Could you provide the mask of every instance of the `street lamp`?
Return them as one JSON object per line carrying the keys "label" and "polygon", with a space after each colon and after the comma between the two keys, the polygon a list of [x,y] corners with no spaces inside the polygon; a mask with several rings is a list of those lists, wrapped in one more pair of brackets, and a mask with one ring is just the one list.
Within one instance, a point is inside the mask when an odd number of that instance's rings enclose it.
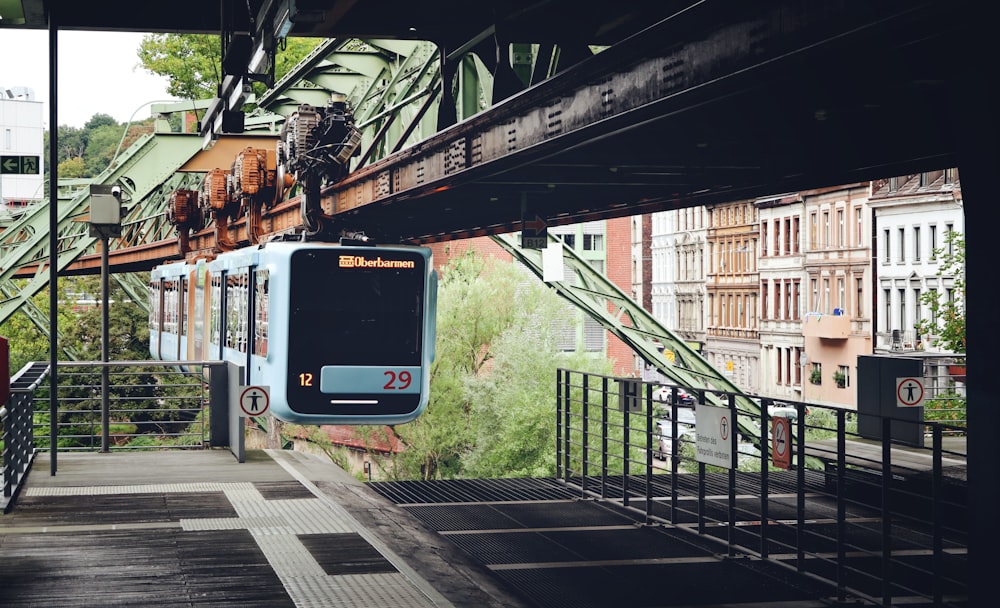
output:
{"label": "street lamp", "polygon": [[109,451],[109,348],[109,238],[121,236],[122,192],[120,186],[90,185],[90,236],[101,238],[101,289],[102,319],[101,354],[102,436],[101,453]]}

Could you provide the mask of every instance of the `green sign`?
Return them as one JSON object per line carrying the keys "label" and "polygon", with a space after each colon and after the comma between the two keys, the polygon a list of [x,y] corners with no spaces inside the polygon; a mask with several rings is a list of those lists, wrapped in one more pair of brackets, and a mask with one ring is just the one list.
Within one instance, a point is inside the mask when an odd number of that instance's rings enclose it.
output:
{"label": "green sign", "polygon": [[40,156],[0,156],[0,174],[10,174],[35,175],[40,173]]}

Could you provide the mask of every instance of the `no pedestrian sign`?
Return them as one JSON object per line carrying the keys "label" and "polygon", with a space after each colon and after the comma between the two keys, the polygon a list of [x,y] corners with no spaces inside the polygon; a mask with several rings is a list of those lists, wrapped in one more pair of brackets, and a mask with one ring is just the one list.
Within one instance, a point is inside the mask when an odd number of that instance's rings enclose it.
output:
{"label": "no pedestrian sign", "polygon": [[896,379],[896,385],[897,407],[917,407],[923,405],[924,395],[924,387],[921,378],[905,377]]}
{"label": "no pedestrian sign", "polygon": [[788,418],[783,416],[776,416],[772,418],[772,461],[775,466],[784,469],[791,469],[790,422]]}
{"label": "no pedestrian sign", "polygon": [[261,386],[247,386],[242,388],[239,400],[240,410],[240,416],[260,416],[266,413],[269,407],[269,387]]}

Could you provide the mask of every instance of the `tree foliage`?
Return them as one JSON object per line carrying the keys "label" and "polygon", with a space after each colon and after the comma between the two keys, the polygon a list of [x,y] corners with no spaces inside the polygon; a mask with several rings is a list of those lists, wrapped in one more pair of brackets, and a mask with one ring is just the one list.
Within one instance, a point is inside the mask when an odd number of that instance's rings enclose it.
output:
{"label": "tree foliage", "polygon": [[[217,96],[222,77],[221,64],[221,40],[218,35],[202,34],[149,34],[143,38],[138,54],[142,67],[151,73],[168,78],[168,93],[182,99],[209,99]],[[276,53],[275,62],[275,80],[280,79],[319,43],[319,39],[291,38],[285,40]]]}
{"label": "tree foliage", "polygon": [[[527,274],[523,267],[470,253],[450,262],[442,271],[438,305],[437,355],[431,371],[431,394],[427,411],[416,421],[393,428],[408,448],[384,468],[397,479],[545,475],[554,474],[555,417],[552,393],[556,366],[568,363],[556,348],[551,329],[566,305],[553,293]],[[582,361],[575,361],[571,365],[588,365]]]}
{"label": "tree foliage", "polygon": [[965,264],[965,247],[964,234],[952,231],[947,233],[944,246],[934,250],[934,255],[941,258],[941,265],[938,272],[938,276],[952,279],[952,298],[947,298],[938,290],[929,290],[921,295],[920,301],[927,306],[930,312],[930,318],[920,319],[915,328],[920,334],[932,336],[932,344],[954,353],[966,353],[966,317],[965,313],[966,291]]}

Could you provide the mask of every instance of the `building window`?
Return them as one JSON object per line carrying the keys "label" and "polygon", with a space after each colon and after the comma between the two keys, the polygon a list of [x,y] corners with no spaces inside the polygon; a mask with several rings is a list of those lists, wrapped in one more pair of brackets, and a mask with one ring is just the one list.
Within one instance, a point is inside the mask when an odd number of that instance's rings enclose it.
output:
{"label": "building window", "polygon": [[792,219],[792,253],[798,253],[800,249],[799,243],[800,235],[800,218],[797,216]]}
{"label": "building window", "polygon": [[799,280],[794,280],[792,284],[793,288],[792,307],[791,316],[792,320],[800,318],[800,309],[801,305],[800,301],[801,295],[800,293],[801,287]]}
{"label": "building window", "polygon": [[947,252],[950,256],[954,254],[953,243],[952,239],[949,238],[951,233],[954,231],[954,225],[949,223],[945,225],[945,235],[944,235],[947,247]]}
{"label": "building window", "polygon": [[822,385],[822,364],[814,362],[810,371],[810,382],[815,385]]}
{"label": "building window", "polygon": [[821,312],[828,312],[830,308],[831,297],[830,288],[830,280],[827,278],[823,280],[823,287],[824,287],[822,307],[820,308]]}
{"label": "building window", "polygon": [[817,243],[818,236],[817,232],[818,226],[817,214],[814,212],[810,214],[810,242],[809,244],[812,249],[818,248],[818,241]]}
{"label": "building window", "polygon": [[856,302],[855,309],[856,307],[855,318],[865,318],[865,303],[863,295],[863,278],[856,278]]}
{"label": "building window", "polygon": [[589,251],[604,251],[604,234],[583,234],[583,249]]}
{"label": "building window", "polygon": [[916,327],[920,322],[922,314],[921,297],[921,290],[918,288],[913,290],[914,304],[914,327]]}
{"label": "building window", "polygon": [[792,311],[792,285],[790,281],[786,281],[783,286],[785,292],[784,297],[784,308],[782,316],[783,319],[788,320],[794,318]]}
{"label": "building window", "polygon": [[764,281],[761,286],[762,308],[761,314],[762,318],[766,319],[770,318],[769,315],[768,305],[769,291],[769,281]]}
{"label": "building window", "polygon": [[838,247],[845,247],[846,233],[845,213],[843,209],[838,209],[837,213],[838,229]]}
{"label": "building window", "polygon": [[842,310],[846,307],[846,296],[845,281],[842,277],[837,279],[838,293],[838,308]]}
{"label": "building window", "polygon": [[791,220],[786,218],[784,224],[784,243],[783,254],[788,255],[792,254],[795,251],[792,243],[792,237]]}
{"label": "building window", "polygon": [[769,224],[767,221],[761,222],[761,235],[762,241],[764,245],[761,252],[762,257],[768,257],[768,246],[767,248],[768,241],[767,237]]}
{"label": "building window", "polygon": [[885,229],[883,235],[883,262],[887,264],[891,261],[891,257],[890,250],[891,252],[890,241],[890,231],[887,229]]}
{"label": "building window", "polygon": [[903,262],[905,259],[905,228],[898,228],[898,262]]}
{"label": "building window", "polygon": [[829,248],[832,242],[831,239],[831,226],[830,213],[826,210],[823,214],[823,247]]}
{"label": "building window", "polygon": [[914,261],[921,261],[921,231],[919,226],[913,226],[913,247]]}
{"label": "building window", "polygon": [[864,241],[862,207],[855,207],[855,216],[856,232],[854,245],[858,247],[862,247]]}
{"label": "building window", "polygon": [[891,301],[891,290],[885,288],[884,293],[884,306],[886,330],[891,330],[891,314],[892,310]]}
{"label": "building window", "polygon": [[906,295],[904,289],[898,289],[899,304],[898,329],[903,330],[906,328],[905,322],[906,318]]}
{"label": "building window", "polygon": [[850,385],[850,371],[848,366],[839,365],[834,377],[835,382],[839,388],[848,388]]}
{"label": "building window", "polygon": [[930,240],[929,244],[930,250],[930,260],[935,261],[937,257],[936,251],[938,247],[937,240],[937,229],[936,225],[929,225],[929,236]]}
{"label": "building window", "polygon": [[811,279],[811,298],[810,307],[812,311],[818,311],[820,310],[818,298],[818,281],[815,279]]}

